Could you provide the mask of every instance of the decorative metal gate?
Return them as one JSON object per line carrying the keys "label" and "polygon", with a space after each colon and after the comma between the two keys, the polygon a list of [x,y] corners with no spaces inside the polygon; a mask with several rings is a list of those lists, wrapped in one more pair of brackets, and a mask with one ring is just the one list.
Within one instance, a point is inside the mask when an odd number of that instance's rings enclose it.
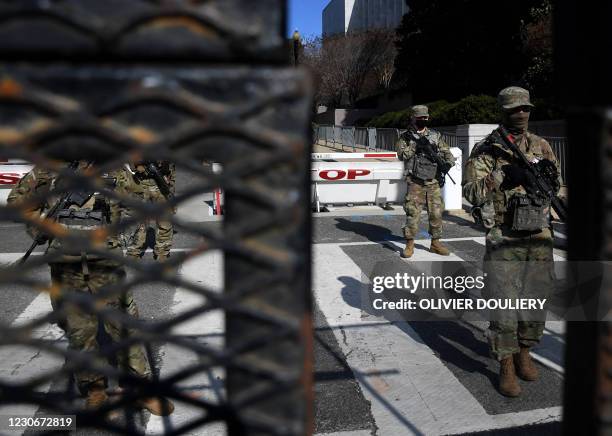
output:
{"label": "decorative metal gate", "polygon": [[[84,186],[95,187],[117,202],[125,202],[133,211],[132,217],[109,227],[105,234],[91,232],[85,242],[14,207],[0,207],[0,220],[25,222],[85,251],[100,252],[100,240],[145,219],[158,218],[196,195],[221,187],[225,193],[225,214],[222,228],[207,227],[172,216],[175,229],[198,238],[197,246],[174,254],[163,266],[116,257],[134,272],[130,280],[107,293],[122,291],[145,281],[183,287],[201,299],[201,303],[169,319],[137,320],[124,312],[98,308],[96,296],[72,300],[83,310],[95,312],[101,321],[112,319],[135,332],[117,344],[100,347],[99,353],[110,359],[134,342],[156,347],[171,344],[197,356],[196,361],[175,374],[144,381],[111,366],[97,369],[131,389],[104,410],[120,410],[124,419],[108,420],[103,414],[84,410],[74,389],[62,393],[44,392],[42,386],[59,376],[86,369],[95,364],[92,357],[66,347],[59,336],[50,338],[37,334],[44,325],[62,318],[62,309],[19,323],[3,323],[0,328],[0,352],[27,347],[67,359],[58,370],[41,370],[37,377],[22,381],[0,376],[0,407],[28,403],[56,414],[76,415],[77,428],[103,428],[125,434],[143,433],[137,413],[128,407],[142,396],[163,395],[175,401],[180,416],[182,406],[201,410],[199,417],[178,423],[165,417],[163,434],[206,434],[206,424],[222,422],[230,434],[310,434],[312,425],[311,396],[310,241],[309,195],[310,111],[310,83],[304,73],[288,66],[289,52],[285,38],[286,4],[279,0],[195,0],[31,0],[25,1],[0,1],[0,157],[24,159],[51,171],[60,171],[56,161],[95,160],[97,172],[66,175],[65,191]],[[166,204],[144,204],[91,181],[101,174],[123,166],[126,161],[169,160],[192,175],[191,185]],[[186,262],[213,249],[224,254],[224,292],[184,280],[176,271]],[[57,252],[32,257],[24,266],[4,265],[0,270],[0,287],[20,287],[33,292],[54,292],[53,286],[30,277],[29,272],[57,259]],[[189,334],[177,334],[175,328],[216,311],[225,315],[224,344],[212,346]],[[179,388],[180,382],[217,367],[224,371],[224,396],[215,402]],[[223,172],[215,175],[203,162],[220,162]],[[50,190],[47,197],[62,193]]]}

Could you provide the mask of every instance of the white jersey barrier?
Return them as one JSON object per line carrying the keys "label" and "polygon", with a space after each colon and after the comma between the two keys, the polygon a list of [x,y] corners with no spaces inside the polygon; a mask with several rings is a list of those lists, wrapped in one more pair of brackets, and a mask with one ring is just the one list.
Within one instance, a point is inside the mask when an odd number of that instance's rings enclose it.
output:
{"label": "white jersey barrier", "polygon": [[31,170],[33,166],[25,161],[17,160],[0,160],[0,205],[5,205],[10,191],[19,181],[25,174]]}
{"label": "white jersey barrier", "polygon": [[454,180],[455,184],[454,184],[447,175],[444,186],[442,189],[442,193],[445,206],[445,210],[461,210],[463,206],[462,193],[462,149],[455,147],[451,148],[451,152],[455,158],[456,162],[449,172],[450,177]]}
{"label": "white jersey barrier", "polygon": [[[379,153],[312,153],[312,202],[319,212],[324,205],[369,204],[384,206],[389,203],[403,203],[406,191],[406,183],[403,176],[404,168],[404,163],[397,158],[397,154],[393,152],[383,152]],[[457,163],[451,170],[450,174],[457,184],[455,186],[447,176],[443,194],[447,209],[462,209],[461,177],[462,173],[461,150],[453,147],[452,152],[457,159]]]}
{"label": "white jersey barrier", "polygon": [[[312,153],[312,202],[320,212],[321,205],[371,204],[383,206],[389,203],[403,204],[406,190],[406,184],[403,178],[404,165],[395,152],[375,152],[371,153]],[[450,148],[457,161],[456,165],[451,169],[450,174],[457,184],[452,183],[447,176],[443,194],[446,210],[462,209],[461,179],[462,175],[462,157],[460,148]],[[0,204],[4,206],[10,190],[33,166],[23,161],[0,162]],[[224,205],[224,193],[218,189],[206,194],[206,200],[210,199],[213,206],[208,214],[222,214]],[[190,207],[182,207],[190,218],[200,215],[201,201],[197,201],[197,211],[190,212]],[[214,163],[213,172],[217,173],[221,171],[221,165]]]}
{"label": "white jersey barrier", "polygon": [[406,186],[402,179],[403,175],[403,162],[399,161],[396,153],[389,152],[385,153],[344,153],[312,154],[312,201],[318,212],[323,205],[358,204],[369,204],[384,205],[395,201],[405,195]]}
{"label": "white jersey barrier", "polygon": [[[201,194],[181,203],[178,208],[177,214],[181,220],[195,222],[200,221],[203,216],[222,215],[224,204],[224,195],[221,189],[215,189],[214,191]],[[0,161],[0,205],[6,205],[7,199],[10,191],[19,181],[24,176],[34,167],[29,162],[13,160]],[[221,166],[217,163],[212,163],[212,171],[215,173],[221,173]]]}

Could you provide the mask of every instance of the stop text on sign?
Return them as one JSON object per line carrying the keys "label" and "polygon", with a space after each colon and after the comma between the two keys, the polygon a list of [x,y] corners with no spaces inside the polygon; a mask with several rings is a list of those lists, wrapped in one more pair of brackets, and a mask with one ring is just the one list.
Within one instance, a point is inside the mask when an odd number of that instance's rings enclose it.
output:
{"label": "stop text on sign", "polygon": [[16,173],[0,173],[0,185],[13,185],[18,183],[22,176],[22,174]]}
{"label": "stop text on sign", "polygon": [[366,169],[357,169],[339,170],[335,170],[323,170],[319,172],[319,177],[325,180],[330,180],[330,181],[347,179],[345,180],[354,180],[359,177],[363,177],[371,174],[371,171]]}

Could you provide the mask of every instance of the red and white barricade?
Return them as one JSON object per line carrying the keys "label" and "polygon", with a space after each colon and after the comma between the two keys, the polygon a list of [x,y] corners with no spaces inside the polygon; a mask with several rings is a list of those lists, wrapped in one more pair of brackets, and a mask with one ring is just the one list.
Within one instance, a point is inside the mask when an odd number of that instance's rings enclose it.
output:
{"label": "red and white barricade", "polygon": [[403,162],[399,161],[396,153],[392,152],[384,153],[318,153],[312,154],[312,201],[318,212],[323,205],[365,204],[383,205],[394,202],[405,195],[406,183],[402,180],[404,167]]}
{"label": "red and white barricade", "polygon": [[[403,203],[406,191],[406,183],[404,179],[404,162],[398,160],[396,152],[376,152],[372,153],[312,153],[312,201],[318,212],[323,205],[368,204],[384,206],[390,203]],[[462,167],[461,160],[461,150],[457,148],[450,149],[457,160],[456,165],[451,169],[450,174],[457,184],[453,184],[448,177],[442,193],[448,209],[461,209],[462,205],[461,188]]]}
{"label": "red and white barricade", "polygon": [[9,192],[19,181],[25,174],[31,170],[33,166],[27,162],[21,160],[1,159],[0,157],[0,205],[5,205]]}

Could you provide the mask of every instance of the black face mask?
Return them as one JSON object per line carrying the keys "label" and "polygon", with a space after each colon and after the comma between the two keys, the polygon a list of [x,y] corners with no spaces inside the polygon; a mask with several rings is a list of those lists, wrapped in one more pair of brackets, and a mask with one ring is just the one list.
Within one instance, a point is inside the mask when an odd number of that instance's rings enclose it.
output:
{"label": "black face mask", "polygon": [[516,112],[512,113],[506,112],[504,114],[503,123],[508,129],[511,133],[516,134],[520,134],[524,133],[527,129],[530,116],[530,112]]}
{"label": "black face mask", "polygon": [[425,128],[429,125],[429,121],[428,120],[416,119],[414,124],[418,130],[421,130]]}

